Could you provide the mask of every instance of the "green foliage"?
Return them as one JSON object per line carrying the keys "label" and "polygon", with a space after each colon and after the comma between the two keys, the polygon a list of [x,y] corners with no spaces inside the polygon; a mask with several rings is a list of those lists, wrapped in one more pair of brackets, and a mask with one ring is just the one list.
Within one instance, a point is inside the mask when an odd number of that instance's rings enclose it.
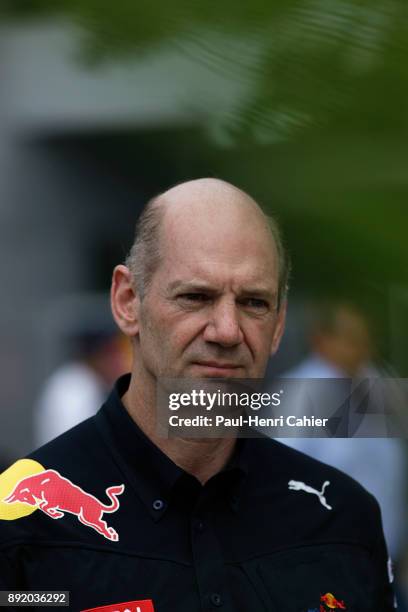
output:
{"label": "green foliage", "polygon": [[[231,79],[248,83],[250,91],[246,99],[237,101],[226,116],[216,118],[220,142],[236,143],[244,140],[273,143],[295,138],[300,134],[336,122],[339,114],[358,116],[363,123],[370,118],[370,127],[381,122],[391,122],[398,128],[405,127],[406,117],[403,107],[408,101],[408,64],[406,60],[408,48],[408,4],[403,0],[246,0],[242,2],[222,1],[175,0],[170,3],[163,0],[58,0],[10,0],[1,8],[3,16],[24,17],[43,15],[59,15],[71,20],[84,31],[82,57],[89,62],[104,62],[146,52],[164,44],[169,45]],[[388,86],[398,92],[398,109],[391,106],[387,97]]]}
{"label": "green foliage", "polygon": [[[294,288],[308,294],[347,293],[356,300],[370,302],[373,309],[381,302],[384,313],[392,290],[406,284],[408,266],[407,217],[408,27],[408,3],[404,0],[246,0],[240,1],[150,0],[3,0],[0,15],[12,19],[54,15],[71,21],[83,31],[82,60],[91,63],[118,61],[160,48],[169,48],[218,73],[229,83],[244,84],[247,94],[231,101],[227,111],[204,113],[207,140],[196,137],[171,148],[165,134],[152,154],[151,168],[156,184],[185,179],[204,174],[222,176],[245,188],[281,218],[294,259]],[[139,134],[128,156],[133,159],[142,145]],[[152,134],[147,134],[144,151],[152,146]],[[384,315],[384,330],[389,323]]]}

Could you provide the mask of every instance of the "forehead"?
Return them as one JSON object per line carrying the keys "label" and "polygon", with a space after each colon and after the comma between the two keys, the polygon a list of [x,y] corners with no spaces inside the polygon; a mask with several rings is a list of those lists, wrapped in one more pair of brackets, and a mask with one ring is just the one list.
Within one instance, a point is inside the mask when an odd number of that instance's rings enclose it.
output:
{"label": "forehead", "polygon": [[226,205],[222,207],[213,202],[204,207],[181,207],[170,214],[165,212],[160,242],[161,268],[169,279],[181,274],[209,282],[235,282],[239,284],[260,283],[273,289],[278,282],[278,266],[276,246],[266,220],[262,213],[252,205],[239,207]]}

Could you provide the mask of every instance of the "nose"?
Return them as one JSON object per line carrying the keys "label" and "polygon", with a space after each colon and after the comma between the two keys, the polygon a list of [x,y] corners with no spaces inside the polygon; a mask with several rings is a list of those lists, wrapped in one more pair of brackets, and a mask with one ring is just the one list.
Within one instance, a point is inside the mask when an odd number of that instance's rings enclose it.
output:
{"label": "nose", "polygon": [[214,304],[211,310],[211,315],[204,332],[204,341],[216,343],[225,347],[231,347],[240,344],[243,340],[243,333],[240,326],[239,315],[235,301],[224,299]]}

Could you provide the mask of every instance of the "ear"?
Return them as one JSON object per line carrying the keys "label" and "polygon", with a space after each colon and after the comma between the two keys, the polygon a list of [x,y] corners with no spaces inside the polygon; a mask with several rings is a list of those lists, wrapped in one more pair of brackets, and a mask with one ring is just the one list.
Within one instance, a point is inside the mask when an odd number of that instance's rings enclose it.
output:
{"label": "ear", "polygon": [[128,337],[133,337],[137,335],[139,331],[139,321],[140,299],[135,289],[131,272],[125,265],[117,265],[113,272],[111,290],[111,307],[114,318],[121,331]]}
{"label": "ear", "polygon": [[279,347],[281,339],[283,335],[285,327],[286,316],[287,308],[287,304],[286,299],[281,305],[277,314],[277,319],[275,329],[273,335],[270,352],[270,355],[273,356],[277,351]]}

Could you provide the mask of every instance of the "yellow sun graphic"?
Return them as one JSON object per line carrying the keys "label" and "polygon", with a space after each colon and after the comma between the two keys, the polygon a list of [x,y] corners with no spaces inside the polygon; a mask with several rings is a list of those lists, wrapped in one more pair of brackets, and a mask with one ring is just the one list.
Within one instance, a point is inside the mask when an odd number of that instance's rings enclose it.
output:
{"label": "yellow sun graphic", "polygon": [[13,503],[7,503],[3,501],[14,489],[17,483],[25,477],[45,471],[45,469],[41,464],[34,460],[28,459],[21,459],[16,462],[0,475],[0,520],[13,520],[27,516],[35,511],[37,507],[24,503],[17,502]]}

